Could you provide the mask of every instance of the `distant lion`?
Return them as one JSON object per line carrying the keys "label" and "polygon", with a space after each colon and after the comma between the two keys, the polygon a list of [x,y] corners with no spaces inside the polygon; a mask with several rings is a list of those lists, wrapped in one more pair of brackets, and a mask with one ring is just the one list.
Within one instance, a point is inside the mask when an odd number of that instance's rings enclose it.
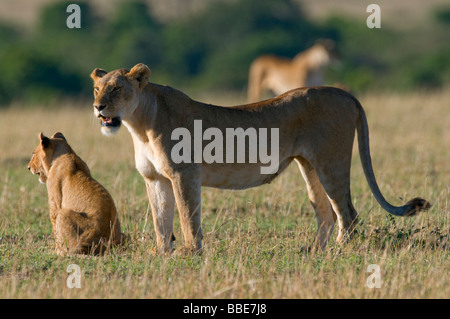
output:
{"label": "distant lion", "polygon": [[50,139],[40,132],[39,138],[40,142],[36,148],[28,165],[28,169],[34,174],[39,175],[39,181],[47,186],[51,220],[56,244],[56,251],[58,255],[100,253],[110,244],[115,244],[122,241],[122,235],[115,205],[108,191],[95,180],[91,176],[88,166],[70,147],[62,133],[55,133]]}
{"label": "distant lion", "polygon": [[277,95],[279,95],[293,89],[303,87],[321,86],[324,85],[324,75],[325,67],[338,60],[338,55],[334,41],[328,39],[319,40],[310,48],[296,55],[293,59],[283,58],[272,55],[264,55],[257,58],[251,64],[249,73],[248,90],[248,102],[255,102],[259,100],[264,90],[271,90]]}

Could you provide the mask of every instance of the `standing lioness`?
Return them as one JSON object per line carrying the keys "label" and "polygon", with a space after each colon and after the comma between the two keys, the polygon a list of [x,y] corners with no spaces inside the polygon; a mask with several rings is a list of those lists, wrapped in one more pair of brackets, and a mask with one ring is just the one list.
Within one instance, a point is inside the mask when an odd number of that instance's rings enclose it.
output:
{"label": "standing lioness", "polygon": [[[162,251],[172,251],[174,204],[178,207],[186,248],[195,251],[201,250],[202,233],[200,225],[201,199],[201,185],[227,189],[243,189],[269,183],[285,169],[292,161],[296,161],[306,182],[309,197],[315,209],[318,223],[317,243],[321,248],[325,246],[332,232],[336,217],[339,227],[338,242],[342,241],[355,225],[357,214],[351,202],[350,189],[350,168],[354,135],[357,130],[361,160],[368,183],[375,197],[382,207],[390,213],[399,216],[409,216],[429,207],[425,200],[416,198],[400,207],[391,206],[384,198],[378,188],[372,168],[369,149],[369,134],[365,114],[359,102],[349,93],[339,89],[323,87],[292,90],[276,98],[257,103],[232,107],[223,107],[205,104],[193,100],[181,92],[172,88],[149,83],[150,70],[145,64],[138,64],[130,70],[122,69],[109,72],[96,68],[91,75],[94,82],[94,113],[101,121],[103,135],[115,134],[122,122],[130,132],[134,143],[136,168],[144,178],[152,211],[158,248]],[[194,120],[201,120],[204,136],[209,135],[211,141],[214,132],[222,132],[222,136],[226,136],[227,129],[240,128],[246,132],[252,130],[279,129],[279,147],[266,153],[278,151],[278,169],[270,174],[261,174],[261,169],[266,164],[261,161],[229,164],[221,162],[200,161],[187,153],[189,161],[180,162],[172,157],[172,152],[178,143],[175,132],[185,132],[194,147],[200,143],[192,138],[198,134]],[[216,154],[236,151],[224,145],[223,149],[216,149]],[[245,159],[250,155],[247,148]],[[219,145],[218,141],[210,142]]]}
{"label": "standing lioness", "polygon": [[339,56],[334,41],[327,39],[317,40],[312,47],[299,53],[292,59],[285,58],[272,55],[264,55],[257,58],[251,63],[249,71],[248,88],[248,102],[255,102],[259,100],[262,93],[267,89],[272,91],[277,95],[279,95],[293,89],[303,87],[321,86],[325,84],[324,78],[325,68],[339,60]]}
{"label": "standing lioness", "polygon": [[122,240],[122,236],[115,206],[112,198],[106,189],[91,177],[88,166],[73,152],[62,133],[55,133],[51,139],[40,133],[39,138],[40,142],[36,148],[28,165],[28,169],[34,174],[39,175],[39,181],[47,185],[50,214],[56,246],[56,251],[59,255],[83,253],[98,253],[103,251],[108,245],[117,243]]}

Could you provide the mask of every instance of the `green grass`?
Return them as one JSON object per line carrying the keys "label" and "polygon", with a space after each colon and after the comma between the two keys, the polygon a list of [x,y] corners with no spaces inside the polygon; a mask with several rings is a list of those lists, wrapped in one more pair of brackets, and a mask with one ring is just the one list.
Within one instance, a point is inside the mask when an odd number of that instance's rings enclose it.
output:
{"label": "green grass", "polygon": [[[337,246],[333,240],[325,251],[309,253],[303,249],[311,243],[316,231],[315,216],[306,193],[305,185],[297,168],[294,164],[272,184],[244,191],[227,191],[204,188],[202,195],[202,222],[205,252],[202,256],[159,256],[151,252],[156,243],[143,180],[134,168],[131,137],[124,127],[114,138],[103,138],[88,106],[28,109],[16,104],[0,112],[0,298],[448,298],[450,293],[448,271],[450,265],[448,247],[449,236],[450,144],[450,113],[448,109],[450,91],[430,93],[367,95],[359,98],[367,113],[371,134],[371,147],[375,173],[381,189],[389,201],[398,205],[415,196],[422,196],[434,204],[430,211],[411,218],[392,218],[380,208],[369,191],[355,147],[352,164],[352,192],[354,205],[360,215],[357,233],[347,245]],[[46,187],[27,171],[27,162],[38,141],[37,136],[40,131],[50,135],[57,131],[63,132],[74,149],[90,166],[93,176],[109,190],[115,200],[123,230],[131,239],[127,246],[115,249],[100,257],[84,256],[58,257],[53,253],[54,245],[48,211]],[[68,289],[66,283],[69,274],[66,270],[69,264],[78,264],[82,270],[81,289]],[[370,289],[365,284],[369,274],[366,268],[371,264],[379,264],[382,275],[381,289]],[[177,214],[175,221],[176,248],[184,243]]]}

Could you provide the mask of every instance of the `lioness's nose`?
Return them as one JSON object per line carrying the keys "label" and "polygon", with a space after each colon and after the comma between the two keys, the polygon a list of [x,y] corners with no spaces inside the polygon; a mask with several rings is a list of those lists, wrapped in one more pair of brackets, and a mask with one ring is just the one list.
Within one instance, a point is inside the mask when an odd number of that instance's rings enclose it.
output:
{"label": "lioness's nose", "polygon": [[31,169],[29,165],[28,168],[29,171]]}
{"label": "lioness's nose", "polygon": [[103,110],[106,106],[107,105],[101,104],[94,104],[93,106],[99,111]]}

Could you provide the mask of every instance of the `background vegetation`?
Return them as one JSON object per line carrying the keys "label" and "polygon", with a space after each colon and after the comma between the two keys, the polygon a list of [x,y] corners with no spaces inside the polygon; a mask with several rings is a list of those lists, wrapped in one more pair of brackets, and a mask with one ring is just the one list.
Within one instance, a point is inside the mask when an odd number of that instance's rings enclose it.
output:
{"label": "background vegetation", "polygon": [[362,11],[359,19],[335,14],[324,19],[313,19],[304,13],[299,2],[292,0],[262,0],[256,1],[237,0],[233,1],[213,1],[192,13],[179,16],[175,19],[161,20],[144,1],[123,1],[111,7],[108,14],[102,14],[87,1],[76,1],[82,8],[82,29],[70,29],[66,28],[66,6],[74,1],[50,2],[41,8],[32,27],[26,30],[10,23],[0,23],[0,68],[3,72],[0,82],[0,103],[6,105],[14,100],[36,103],[71,96],[91,97],[90,72],[96,67],[112,70],[122,67],[129,68],[139,62],[144,62],[153,69],[152,81],[178,87],[194,93],[207,90],[244,92],[247,84],[248,68],[252,60],[261,54],[270,53],[290,57],[312,45],[317,38],[333,38],[337,43],[343,59],[339,67],[330,69],[328,75],[329,83],[339,82],[351,87],[357,94],[367,90],[392,89],[413,90],[419,87],[440,88],[450,80],[450,37],[448,32],[450,7],[437,7],[422,13],[430,16],[431,23],[421,27],[427,32],[423,35],[414,28],[400,31],[389,27],[389,22],[382,21],[382,29],[369,30],[365,24],[366,13]]}

